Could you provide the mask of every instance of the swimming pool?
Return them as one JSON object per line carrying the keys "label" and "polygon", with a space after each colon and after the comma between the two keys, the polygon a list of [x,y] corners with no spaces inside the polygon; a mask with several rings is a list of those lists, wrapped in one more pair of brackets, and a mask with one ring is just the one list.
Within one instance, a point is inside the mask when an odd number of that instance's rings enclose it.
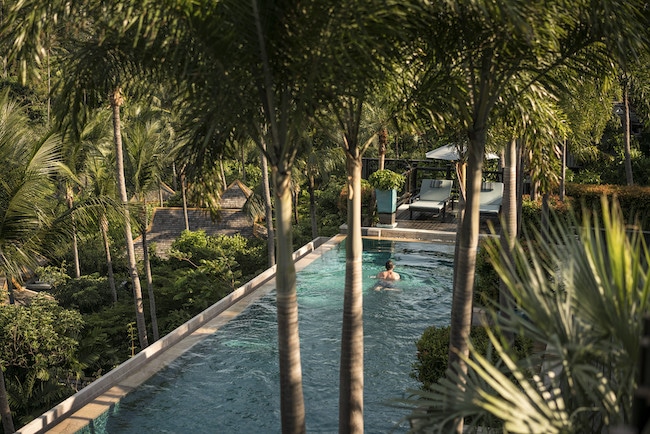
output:
{"label": "swimming pool", "polygon": [[[280,412],[275,293],[263,297],[218,331],[195,346],[123,399],[111,410],[82,432],[105,433],[219,433],[280,432]],[[451,306],[453,245],[364,239],[363,275],[364,295],[365,372],[364,409],[365,431],[371,433],[390,432],[406,412],[386,405],[387,400],[404,396],[405,390],[419,386],[409,375],[415,356],[415,342],[428,325],[448,325]],[[297,273],[301,347],[307,432],[333,433],[338,431],[338,390],[340,341],[345,271],[344,242]],[[375,291],[373,276],[383,269],[387,259],[392,259],[403,279],[395,285],[395,291]],[[407,431],[404,423],[396,432]]]}

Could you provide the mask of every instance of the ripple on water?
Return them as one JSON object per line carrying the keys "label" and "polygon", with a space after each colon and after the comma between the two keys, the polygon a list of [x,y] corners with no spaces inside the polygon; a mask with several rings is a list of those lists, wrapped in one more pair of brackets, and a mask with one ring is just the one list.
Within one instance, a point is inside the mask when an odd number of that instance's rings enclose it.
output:
{"label": "ripple on water", "polygon": [[[95,423],[94,433],[139,434],[145,432],[178,433],[245,433],[254,432],[275,433],[280,431],[279,379],[275,295],[269,293],[216,333],[195,346],[122,400],[110,414]],[[363,255],[365,382],[364,415],[366,432],[379,433],[390,432],[406,413],[387,405],[388,400],[406,396],[406,389],[419,387],[409,375],[415,359],[415,342],[427,326],[448,324],[451,301],[453,246],[434,244],[364,240],[365,250]],[[299,273],[297,279],[304,393],[308,433],[333,433],[338,431],[338,394],[340,342],[345,271],[345,253],[343,245],[326,253]],[[403,279],[396,283],[397,291],[373,291],[377,279],[370,278],[383,269],[387,259],[393,260]],[[402,424],[395,432],[406,432],[408,427]]]}

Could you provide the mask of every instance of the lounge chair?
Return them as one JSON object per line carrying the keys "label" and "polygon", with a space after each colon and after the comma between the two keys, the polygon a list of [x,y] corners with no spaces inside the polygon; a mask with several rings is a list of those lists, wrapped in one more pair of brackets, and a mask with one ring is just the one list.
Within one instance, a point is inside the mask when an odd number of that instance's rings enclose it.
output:
{"label": "lounge chair", "polygon": [[413,211],[432,213],[438,214],[442,213],[443,219],[446,212],[446,206],[450,199],[453,180],[445,180],[423,179],[419,193],[414,197],[409,205],[410,217],[412,220]]}
{"label": "lounge chair", "polygon": [[499,182],[483,182],[481,188],[479,199],[480,200],[479,211],[481,215],[494,217],[499,215],[500,213],[503,196],[504,183]]}

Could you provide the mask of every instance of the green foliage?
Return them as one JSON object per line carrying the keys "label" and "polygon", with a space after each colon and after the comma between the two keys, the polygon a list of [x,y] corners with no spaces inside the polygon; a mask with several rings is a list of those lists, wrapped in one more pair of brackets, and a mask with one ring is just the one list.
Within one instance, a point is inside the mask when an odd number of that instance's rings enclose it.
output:
{"label": "green foliage", "polygon": [[602,172],[600,170],[588,168],[584,168],[577,172],[573,177],[572,181],[576,183],[583,184],[602,184],[601,174]]}
{"label": "green foliage", "polygon": [[331,177],[329,181],[322,190],[317,190],[315,193],[318,206],[319,222],[319,234],[323,236],[333,236],[339,232],[339,228],[346,220],[346,214],[341,214],[340,207],[341,193],[345,184],[345,178]]}
{"label": "green foliage", "polygon": [[[417,361],[413,364],[411,376],[422,383],[422,389],[428,389],[444,376],[448,365],[449,351],[449,342],[450,326],[440,327],[431,326],[427,328],[416,343],[417,353]],[[472,326],[470,334],[470,339],[477,353],[487,357],[494,363],[498,363],[498,355],[491,352],[491,343],[485,328],[480,326]],[[513,348],[517,357],[522,358],[532,353],[532,340],[516,336]]]}
{"label": "green foliage", "polygon": [[36,268],[36,274],[40,281],[45,282],[49,284],[54,287],[57,287],[66,283],[71,277],[66,273],[66,266],[65,262],[59,267],[52,265],[45,266]]}
{"label": "green foliage", "polygon": [[[642,353],[641,340],[645,323],[639,320],[650,312],[649,254],[642,231],[627,226],[620,209],[602,199],[600,216],[596,218],[586,212],[581,220],[555,220],[546,234],[537,234],[525,244],[517,241],[511,261],[500,253],[501,246],[496,238],[489,246],[489,252],[496,269],[506,282],[516,308],[502,307],[504,315],[494,316],[495,324],[488,337],[503,363],[497,366],[490,358],[483,357],[478,349],[470,346],[470,357],[462,357],[468,367],[467,373],[451,369],[427,390],[418,392],[410,403],[414,410],[409,419],[420,426],[439,427],[451,419],[462,417],[475,428],[486,416],[501,419],[505,431],[518,432],[560,432],[601,433],[613,427],[630,424]],[[518,359],[515,349],[504,344],[507,333],[522,334],[545,349],[543,372],[531,377],[529,372],[539,372],[541,358],[534,353],[529,357]]]}
{"label": "green foliage", "polygon": [[51,292],[62,305],[68,308],[73,308],[78,310],[82,313],[90,313],[97,312],[112,303],[112,294],[107,278],[99,275],[97,272],[90,275],[85,275],[78,278],[70,279],[66,282],[53,288]]}
{"label": "green foliage", "polygon": [[493,306],[498,302],[499,296],[499,276],[492,264],[484,244],[480,242],[478,249],[476,263],[476,271],[474,297],[474,306]]}
{"label": "green foliage", "polygon": [[[130,354],[130,342],[127,331],[127,325],[134,320],[134,309],[132,296],[125,294],[118,303],[108,305],[98,312],[84,315],[85,327],[81,338],[80,357],[87,362],[84,372],[86,377],[93,377],[107,372],[127,359]],[[95,354],[101,354],[100,358],[93,360]]]}
{"label": "green foliage", "polygon": [[[362,226],[370,226],[374,217],[373,189],[370,185],[368,181],[361,179],[361,194],[362,222]],[[345,223],[347,220],[347,205],[348,191],[345,185],[340,192],[339,201],[339,214]]]}
{"label": "green foliage", "polygon": [[[541,225],[542,215],[542,197],[534,201],[528,196],[524,196],[522,200],[522,225],[524,233],[532,233],[531,231],[539,230]],[[550,209],[555,215],[558,220],[566,221],[574,217],[574,205],[575,199],[569,195],[567,190],[567,195],[564,201],[560,201],[558,195],[549,195],[548,204]]]}
{"label": "green foliage", "polygon": [[225,235],[209,236],[203,231],[183,231],[181,235],[172,245],[169,255],[177,261],[169,261],[172,266],[180,268],[192,267],[197,268],[201,265],[209,267],[208,262],[230,257],[241,272],[241,276],[251,277],[262,271],[260,259],[264,257],[264,243],[257,240],[249,240],[238,234],[230,236]]}
{"label": "green foliage", "polygon": [[571,195],[579,213],[584,211],[602,213],[601,202],[603,196],[611,199],[616,198],[625,219],[630,224],[640,223],[643,227],[650,219],[650,187],[634,186],[606,185],[596,185],[568,184],[566,189],[567,195]]}
{"label": "green foliage", "polygon": [[384,169],[373,172],[368,178],[368,181],[371,186],[379,190],[400,190],[404,185],[405,181],[405,177],[400,174],[388,169]]}
{"label": "green foliage", "polygon": [[79,334],[83,325],[81,315],[76,311],[63,308],[47,295],[40,294],[33,298],[29,305],[0,305],[0,362],[5,371],[5,379],[12,409],[21,423],[25,423],[53,406],[58,400],[71,393],[71,388],[64,384],[79,375],[81,367],[76,358]]}
{"label": "green foliage", "polygon": [[[107,266],[105,250],[99,228],[93,232],[78,235],[78,246],[81,270],[82,274],[100,273],[102,275],[106,275],[108,270]],[[124,239],[123,226],[121,226],[122,232],[115,238],[118,242],[112,243],[111,254],[112,263],[114,272],[120,274],[128,274],[128,269],[125,250],[123,247]],[[53,260],[66,265],[66,274],[70,275],[74,275],[74,258],[71,244],[65,244],[65,249],[59,256],[58,252],[51,256]]]}
{"label": "green foliage", "polygon": [[159,325],[163,333],[170,331],[233,291],[244,281],[247,281],[264,270],[266,262],[266,244],[259,240],[248,240],[240,235],[228,236],[209,236],[203,231],[184,231],[180,237],[172,244],[171,257],[168,261],[161,261],[154,263],[153,273],[158,311],[165,313],[159,315]]}

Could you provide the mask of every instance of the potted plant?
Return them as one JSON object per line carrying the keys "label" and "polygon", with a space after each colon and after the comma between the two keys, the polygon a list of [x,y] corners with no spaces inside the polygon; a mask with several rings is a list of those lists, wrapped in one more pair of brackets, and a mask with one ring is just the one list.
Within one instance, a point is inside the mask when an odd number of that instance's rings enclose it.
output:
{"label": "potted plant", "polygon": [[377,208],[381,225],[395,226],[395,214],[397,206],[397,190],[402,187],[405,181],[405,176],[387,169],[382,169],[371,174],[368,179],[371,186],[375,188]]}

